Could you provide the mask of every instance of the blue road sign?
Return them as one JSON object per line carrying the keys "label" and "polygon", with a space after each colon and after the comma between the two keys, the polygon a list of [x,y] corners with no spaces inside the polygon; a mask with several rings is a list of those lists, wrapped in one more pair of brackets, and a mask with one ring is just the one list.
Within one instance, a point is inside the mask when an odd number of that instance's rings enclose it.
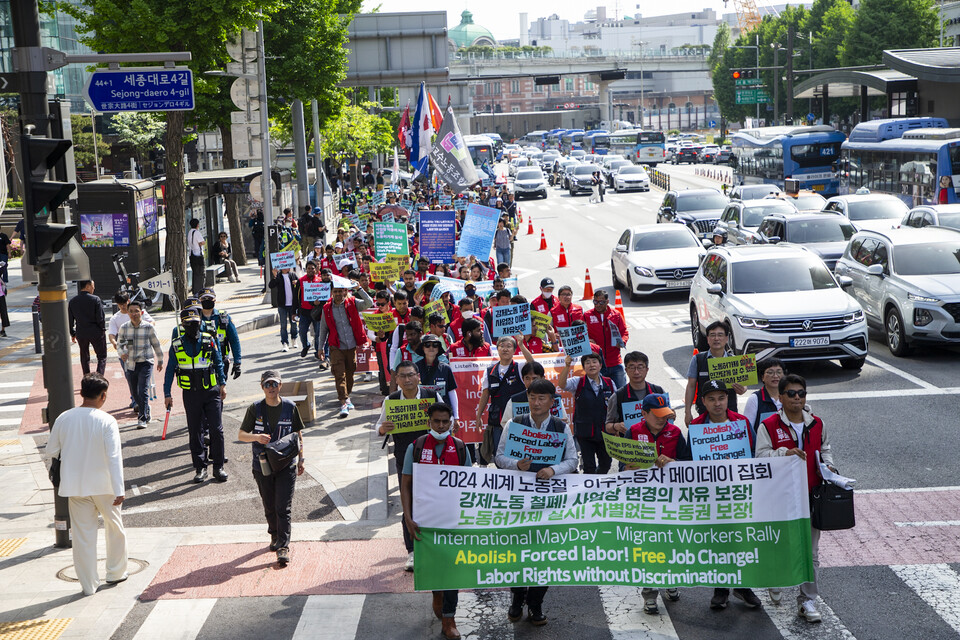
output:
{"label": "blue road sign", "polygon": [[811,122],[815,121],[816,117],[815,114],[811,113],[808,113],[806,117],[809,122]]}
{"label": "blue road sign", "polygon": [[84,97],[94,110],[100,112],[194,110],[193,76],[191,70],[185,67],[167,68],[153,67],[151,68],[127,68],[116,70],[98,70],[91,74],[85,88]]}
{"label": "blue road sign", "polygon": [[709,123],[709,127],[712,128],[716,128],[717,124],[715,120],[711,120]]}

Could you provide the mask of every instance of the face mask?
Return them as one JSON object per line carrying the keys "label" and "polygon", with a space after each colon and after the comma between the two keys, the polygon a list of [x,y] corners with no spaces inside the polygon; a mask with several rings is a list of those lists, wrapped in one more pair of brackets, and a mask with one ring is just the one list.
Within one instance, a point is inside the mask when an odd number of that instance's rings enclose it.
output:
{"label": "face mask", "polygon": [[473,317],[475,312],[471,311],[465,311],[463,312],[462,313],[462,317],[465,319],[469,319]]}
{"label": "face mask", "polygon": [[215,308],[215,301],[213,300],[206,299],[201,301],[201,307],[207,310],[211,310]]}
{"label": "face mask", "polygon": [[200,323],[196,322],[191,322],[184,325],[184,331],[186,336],[194,339],[200,337]]}
{"label": "face mask", "polygon": [[444,440],[449,436],[450,432],[449,430],[442,433],[439,433],[432,429],[430,429],[429,432],[432,437],[440,441]]}

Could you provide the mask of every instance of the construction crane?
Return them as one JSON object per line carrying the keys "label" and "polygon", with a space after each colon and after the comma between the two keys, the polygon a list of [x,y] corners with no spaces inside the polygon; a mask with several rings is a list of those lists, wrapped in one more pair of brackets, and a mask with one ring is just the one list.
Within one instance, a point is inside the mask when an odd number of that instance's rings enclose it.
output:
{"label": "construction crane", "polygon": [[[741,34],[746,33],[758,26],[761,20],[756,0],[733,0],[737,15],[738,21],[738,26]],[[724,6],[727,6],[729,0],[724,0]]]}

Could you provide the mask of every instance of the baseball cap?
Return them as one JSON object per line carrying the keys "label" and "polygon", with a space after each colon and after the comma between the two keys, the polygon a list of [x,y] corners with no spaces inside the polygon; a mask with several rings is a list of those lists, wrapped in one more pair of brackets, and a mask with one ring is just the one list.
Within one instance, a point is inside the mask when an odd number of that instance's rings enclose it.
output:
{"label": "baseball cap", "polygon": [[209,298],[216,299],[216,294],[213,288],[204,288],[199,295],[199,299]]}
{"label": "baseball cap", "polygon": [[314,243],[314,247],[323,247],[323,245],[322,241],[318,240],[317,239]]}
{"label": "baseball cap", "polygon": [[321,207],[315,207],[312,209],[312,213],[315,214],[319,214],[323,211]]}
{"label": "baseball cap", "polygon": [[700,398],[704,397],[709,393],[715,391],[721,391],[726,392],[728,389],[726,385],[723,381],[713,380],[708,380],[700,386],[699,393]]}
{"label": "baseball cap", "polygon": [[541,280],[540,285],[541,289],[556,286],[552,278],[546,277]]}
{"label": "baseball cap", "polygon": [[335,248],[343,248],[343,246],[344,246],[342,242],[338,242],[335,244]]}
{"label": "baseball cap", "polygon": [[271,369],[264,371],[261,375],[261,385],[269,381],[274,381],[278,383],[278,384],[282,382],[280,372],[276,370]]}
{"label": "baseball cap", "polygon": [[641,407],[642,411],[648,411],[659,417],[668,417],[675,414],[669,404],[666,394],[649,394],[642,400]]}
{"label": "baseball cap", "polygon": [[200,315],[195,308],[189,308],[181,310],[180,317],[182,323],[191,322],[200,322]]}

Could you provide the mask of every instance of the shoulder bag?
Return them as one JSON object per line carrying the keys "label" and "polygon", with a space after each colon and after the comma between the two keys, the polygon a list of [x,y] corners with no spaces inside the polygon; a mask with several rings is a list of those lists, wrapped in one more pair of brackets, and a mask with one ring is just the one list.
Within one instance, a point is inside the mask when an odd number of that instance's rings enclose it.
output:
{"label": "shoulder bag", "polygon": [[849,529],[855,527],[854,491],[845,489],[828,482],[822,482],[810,491],[810,513],[812,526],[822,531],[831,531]]}

